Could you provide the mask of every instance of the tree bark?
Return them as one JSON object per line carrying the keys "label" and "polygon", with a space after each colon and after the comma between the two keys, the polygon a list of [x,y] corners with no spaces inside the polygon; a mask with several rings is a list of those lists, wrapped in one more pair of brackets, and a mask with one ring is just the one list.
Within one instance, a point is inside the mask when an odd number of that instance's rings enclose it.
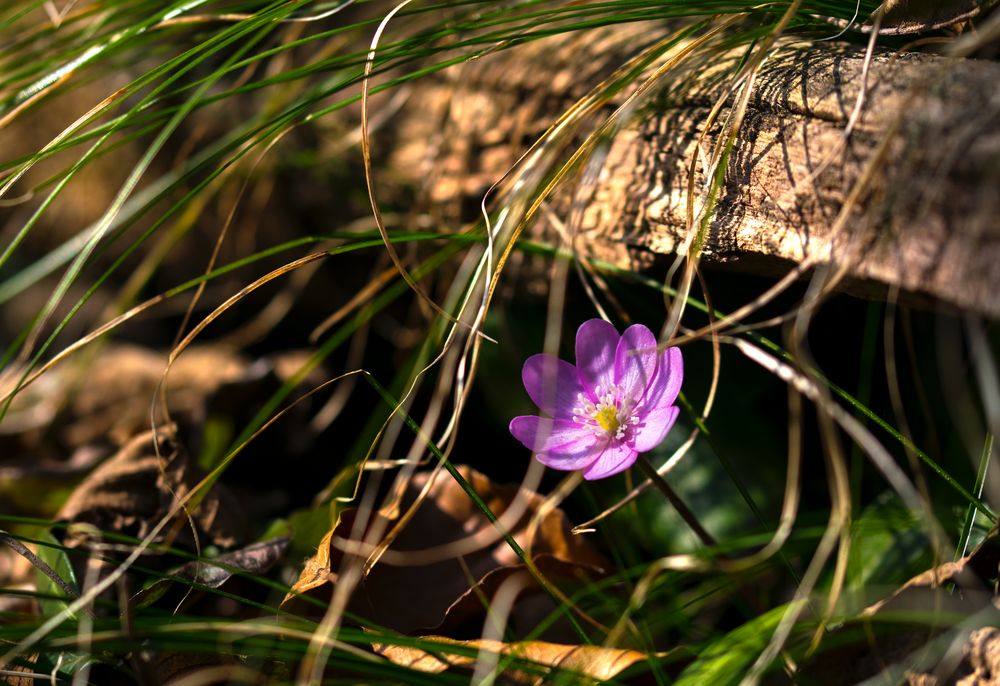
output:
{"label": "tree bark", "polygon": [[[1000,64],[909,53],[877,52],[870,66],[863,109],[849,139],[844,134],[863,85],[864,50],[826,43],[813,47],[783,47],[767,60],[754,83],[746,114],[737,132],[704,239],[702,259],[775,275],[808,259],[845,268],[849,289],[881,293],[898,287],[904,300],[937,302],[997,318],[1000,310]],[[447,221],[474,221],[481,197],[556,118],[663,27],[645,25],[557,37],[483,57],[442,78],[418,83],[398,121],[393,167],[423,185],[429,204]],[[566,219],[569,196],[583,211],[575,222],[584,251],[632,269],[644,269],[660,257],[684,250],[694,229],[687,219],[689,165],[695,164],[696,205],[704,201],[704,159],[722,134],[734,97],[705,131],[709,112],[728,86],[727,79],[702,78],[683,86],[667,82],[612,139],[596,178],[566,192],[553,206]]]}

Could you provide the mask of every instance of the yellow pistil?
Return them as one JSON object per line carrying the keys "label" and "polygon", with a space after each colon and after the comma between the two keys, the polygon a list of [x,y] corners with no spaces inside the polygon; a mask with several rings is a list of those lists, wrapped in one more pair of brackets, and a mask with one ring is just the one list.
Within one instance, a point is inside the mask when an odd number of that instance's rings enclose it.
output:
{"label": "yellow pistil", "polygon": [[598,423],[600,427],[608,433],[613,435],[617,433],[619,426],[619,421],[615,406],[604,406],[599,409],[594,416],[594,420]]}

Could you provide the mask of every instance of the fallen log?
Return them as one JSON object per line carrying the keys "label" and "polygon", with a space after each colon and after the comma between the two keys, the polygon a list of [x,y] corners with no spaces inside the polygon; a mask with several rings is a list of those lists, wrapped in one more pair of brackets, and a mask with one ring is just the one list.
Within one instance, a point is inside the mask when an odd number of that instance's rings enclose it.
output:
{"label": "fallen log", "polygon": [[[849,139],[844,135],[864,83],[864,50],[859,46],[820,44],[780,47],[758,73],[707,228],[701,259],[775,275],[809,259],[845,268],[847,288],[868,293],[898,288],[906,301],[933,302],[998,318],[1000,310],[1000,63],[878,50],[871,62],[863,108]],[[429,203],[449,221],[474,221],[481,196],[560,114],[636,50],[652,29],[619,28],[548,39],[481,58],[449,77],[417,85],[397,123],[400,144],[391,163],[424,184]],[[698,140],[711,109],[728,85],[725,79],[695,79],[696,87],[678,88],[669,82],[613,139],[594,183],[566,191],[585,207],[578,222],[578,248],[631,269],[644,269],[657,259],[685,249],[693,229],[687,217],[689,165],[699,161]],[[728,108],[703,132],[702,151],[710,151],[722,132]],[[704,164],[698,163],[694,183],[700,196],[704,188]]]}

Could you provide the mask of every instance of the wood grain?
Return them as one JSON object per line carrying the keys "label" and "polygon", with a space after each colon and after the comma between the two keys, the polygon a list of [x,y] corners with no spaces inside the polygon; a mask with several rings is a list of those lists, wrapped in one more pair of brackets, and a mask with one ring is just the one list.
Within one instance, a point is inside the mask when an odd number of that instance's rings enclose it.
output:
{"label": "wood grain", "polygon": [[[904,300],[938,303],[1000,317],[1000,66],[993,62],[953,59],[913,53],[878,52],[871,65],[863,114],[846,145],[843,135],[862,86],[863,50],[826,43],[816,47],[783,47],[766,62],[753,87],[749,108],[737,135],[704,248],[705,260],[776,275],[809,257],[846,268],[849,289],[881,293],[889,286],[901,288]],[[429,208],[445,222],[474,220],[481,195],[562,112],[663,28],[644,24],[550,39],[485,57],[442,79],[418,84],[398,122],[393,166],[421,185]],[[613,139],[595,185],[565,189],[585,206],[580,231],[586,251],[634,270],[683,248],[689,232],[686,216],[688,167],[696,159],[696,142],[725,81],[682,87],[668,82]],[[705,149],[709,149],[721,132],[719,124],[708,127]],[[843,209],[853,191],[857,191],[857,204]],[[703,186],[702,165],[697,165],[697,188]]]}

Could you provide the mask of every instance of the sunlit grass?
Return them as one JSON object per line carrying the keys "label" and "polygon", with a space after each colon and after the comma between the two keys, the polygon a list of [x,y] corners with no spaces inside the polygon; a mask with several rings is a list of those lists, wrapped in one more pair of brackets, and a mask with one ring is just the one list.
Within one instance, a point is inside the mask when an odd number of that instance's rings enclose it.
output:
{"label": "sunlit grass", "polygon": [[[712,80],[733,104],[751,97],[742,87],[782,37],[818,42],[840,32],[828,19],[851,21],[875,11],[876,2],[615,1],[409,4],[394,16],[374,50],[368,43],[393,5],[375,3],[106,1],[87,4],[17,1],[0,12],[0,132],[17,152],[0,158],[1,305],[32,296],[38,305],[2,346],[0,423],[27,394],[68,369],[84,374],[101,346],[160,313],[186,313],[165,347],[163,379],[188,347],[223,337],[241,307],[267,292],[312,299],[307,285],[289,285],[303,270],[371,266],[371,289],[358,302],[329,302],[336,321],[316,320],[305,361],[216,447],[205,477],[141,538],[103,531],[101,541],[119,546],[105,561],[116,571],[100,592],[76,579],[75,597],[47,588],[2,590],[0,596],[45,600],[43,616],[14,615],[0,625],[0,661],[70,681],[88,654],[105,668],[135,679],[128,656],[136,652],[221,654],[233,680],[264,673],[267,683],[469,683],[462,671],[428,674],[384,659],[371,650],[375,642],[496,662],[487,679],[517,672],[571,684],[581,675],[510,654],[487,656],[477,646],[443,644],[377,627],[332,601],[304,595],[323,619],[301,618],[280,605],[307,555],[348,505],[372,509],[419,466],[447,471],[491,523],[499,517],[456,468],[469,448],[467,407],[485,393],[502,405],[518,392],[496,350],[557,352],[582,310],[609,312],[621,320],[654,316],[692,348],[711,349],[708,374],[685,392],[683,425],[692,437],[655,452],[655,462],[691,484],[725,482],[726,496],[710,497],[713,486],[687,486],[688,496],[706,496],[699,513],[730,527],[717,549],[703,549],[664,531],[670,512],[633,477],[607,489],[564,482],[551,495],[581,517],[613,564],[605,577],[567,594],[541,572],[517,539],[504,529],[498,534],[558,608],[522,638],[540,641],[560,620],[570,623],[578,643],[639,649],[648,658],[609,682],[645,672],[658,683],[733,683],[779,672],[865,633],[853,625],[857,611],[940,558],[939,551],[900,550],[889,532],[911,535],[930,550],[938,526],[958,543],[947,554],[964,555],[996,516],[983,494],[993,442],[988,433],[977,473],[917,443],[898,417],[881,417],[864,383],[856,394],[827,377],[800,340],[774,325],[764,333],[732,320],[696,285],[700,239],[693,240],[688,261],[666,280],[578,255],[564,245],[525,237],[551,200],[599,167],[601,146],[666,88],[681,93]],[[374,181],[371,197],[381,208],[381,168],[366,168],[353,138],[336,159],[296,165],[293,154],[327,136],[356,134],[359,106],[372,118],[393,94],[530,42],[639,22],[648,29],[629,60],[556,119],[484,203],[483,218],[464,226],[443,226],[386,192],[393,220],[344,231],[367,200],[366,171]],[[348,389],[311,438],[337,431],[326,483],[312,484],[312,502],[289,503],[276,522],[255,522],[255,535],[287,531],[296,554],[265,576],[235,571],[254,591],[243,595],[201,585],[150,565],[140,552],[176,561],[209,560],[216,553],[161,543],[169,518],[194,508],[245,452],[314,398],[323,398]],[[717,386],[726,384],[732,364],[741,383],[789,385],[789,435],[785,443],[740,452],[764,460],[789,483],[756,483],[731,453],[739,419],[711,409]],[[881,478],[865,461],[913,455],[928,471],[929,488],[957,513],[927,502],[908,509],[886,483],[873,498],[857,479],[838,491],[843,452],[827,441],[817,455],[802,455],[798,436],[815,428],[802,410],[802,397],[814,403],[822,424],[835,419],[859,427],[850,474]],[[285,219],[289,224],[259,233],[240,214],[257,188],[278,194],[328,163],[341,168],[329,193],[345,216]],[[220,619],[147,603],[113,620],[126,575],[233,602],[246,616]],[[35,519],[0,512],[0,524],[54,565],[84,554],[49,536],[67,532],[52,510]],[[49,219],[74,201],[73,191],[111,161],[120,172],[98,217],[55,228]],[[703,237],[723,182],[733,140],[724,136],[711,151],[702,212],[690,226]],[[548,304],[540,306],[508,280],[511,256],[547,264]],[[803,475],[833,484],[828,501],[801,502]],[[15,138],[35,121],[44,122],[44,144],[25,151]],[[403,342],[374,358],[362,354],[371,332]],[[759,350],[782,366],[746,371],[746,350]],[[160,397],[142,397],[153,425],[167,421]],[[864,562],[891,553],[902,561],[892,573]],[[397,252],[410,280],[389,272],[386,249]],[[365,408],[363,421],[342,419],[348,406]],[[735,135],[740,116],[718,121]],[[501,429],[515,412],[491,418]],[[507,463],[530,458],[501,451]],[[800,316],[798,301],[784,318]]]}

